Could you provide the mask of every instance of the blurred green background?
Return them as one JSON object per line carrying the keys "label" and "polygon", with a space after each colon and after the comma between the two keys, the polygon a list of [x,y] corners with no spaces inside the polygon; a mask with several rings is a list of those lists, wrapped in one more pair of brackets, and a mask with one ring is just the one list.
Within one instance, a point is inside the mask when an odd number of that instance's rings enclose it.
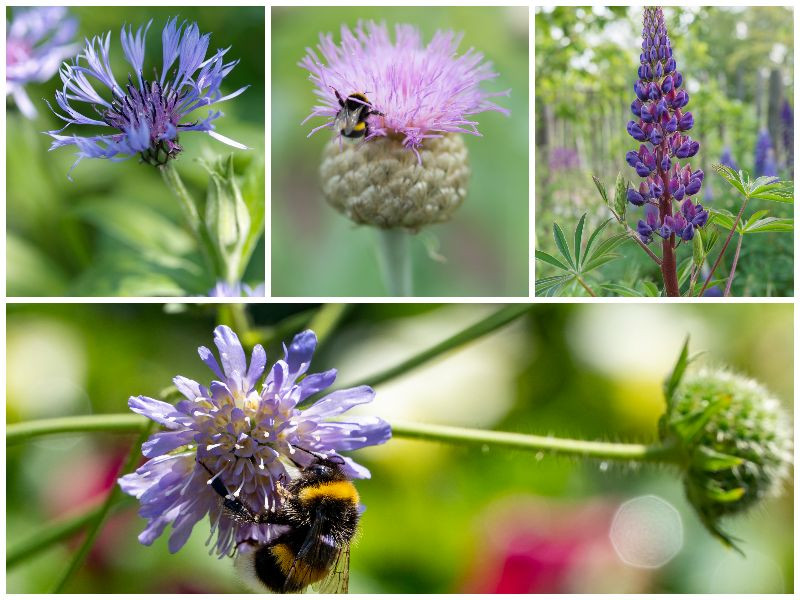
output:
{"label": "blurred green background", "polygon": [[[214,283],[202,269],[202,258],[190,233],[184,226],[178,202],[166,187],[157,169],[132,158],[121,163],[85,158],[67,180],[67,172],[76,158],[70,147],[48,152],[50,138],[40,132],[61,128],[65,123],[51,113],[43,99],[54,105],[54,92],[62,86],[57,73],[47,84],[25,87],[40,113],[35,121],[26,120],[11,103],[7,104],[6,158],[7,236],[7,289],[9,296],[90,296],[205,295]],[[261,7],[234,8],[187,7],[70,7],[70,11],[79,21],[77,40],[111,31],[111,67],[118,80],[125,80],[130,69],[120,45],[119,32],[125,22],[136,28],[154,19],[147,38],[144,70],[161,69],[161,30],[170,16],[197,22],[202,33],[211,32],[209,52],[231,46],[226,58],[241,61],[224,80],[222,93],[229,93],[246,84],[252,86],[236,98],[218,105],[224,115],[215,121],[218,132],[252,147],[248,152],[234,149],[202,133],[188,132],[180,137],[184,149],[177,160],[177,168],[194,197],[204,202],[208,175],[196,159],[235,154],[235,169],[246,181],[244,192],[264,198],[264,75],[265,13]],[[243,280],[256,284],[264,282],[264,241],[259,242]],[[70,126],[65,132],[80,135],[95,134],[93,127]],[[209,108],[199,109],[196,115],[205,117]]]}
{"label": "blurred green background", "polygon": [[[300,126],[316,102],[308,72],[297,66],[309,46],[315,49],[320,33],[332,33],[337,44],[342,24],[354,29],[359,20],[386,21],[393,39],[395,23],[408,23],[419,27],[426,45],[439,28],[465,33],[459,52],[475,47],[492,63],[499,77],[484,84],[486,90],[499,91],[511,88],[510,98],[498,98],[497,103],[511,110],[511,117],[492,112],[476,115],[482,137],[464,135],[472,173],[466,199],[450,222],[426,228],[412,239],[415,296],[528,296],[528,170],[529,120],[528,9],[524,7],[489,8],[439,7],[274,7],[272,11],[272,294],[279,296],[373,296],[385,295],[377,260],[377,235],[370,227],[357,227],[323,201],[318,173],[323,147],[332,139],[329,131],[321,131],[307,139],[308,132],[325,121],[316,118]],[[446,262],[429,257],[438,253]]]}
{"label": "blurred green background", "polygon": [[[681,483],[671,470],[564,459],[519,451],[493,450],[397,439],[355,454],[372,471],[372,479],[357,482],[365,511],[359,541],[352,549],[351,592],[717,592],[793,592],[793,489],[749,514],[725,522],[726,528],[741,540],[746,559],[724,548],[705,531],[684,497]],[[613,441],[651,442],[656,439],[656,423],[664,408],[660,383],[671,368],[687,333],[694,352],[706,351],[700,363],[729,366],[764,383],[790,412],[793,393],[793,308],[790,304],[592,305],[540,304],[516,322],[378,388],[376,401],[363,409],[384,418]],[[210,373],[197,356],[195,347],[212,343],[212,328],[223,319],[212,306],[66,305],[10,305],[7,310],[7,422],[74,414],[125,412],[128,395],[157,395],[177,373],[208,383]],[[52,519],[84,510],[106,492],[131,440],[130,436],[96,434],[45,439],[7,448],[7,547]],[[146,548],[135,540],[143,525],[131,500],[106,523],[86,563],[66,590],[74,593],[242,592],[229,560],[218,560],[206,553],[207,521],[200,521],[185,548],[169,556],[165,536]],[[474,323],[497,309],[487,305],[352,305],[314,359],[313,372],[336,366],[344,385],[396,364]],[[660,569],[638,569],[622,563],[608,540],[610,521],[622,501],[653,493],[676,508],[684,525],[683,546],[675,558]],[[247,338],[265,341],[270,361],[281,355],[280,344],[306,325],[316,308],[296,305],[252,305],[247,309],[256,326]],[[79,544],[79,538],[44,551],[7,569],[7,592],[45,592]]]}
{"label": "blurred green background", "polygon": [[[594,174],[612,191],[618,171],[638,186],[639,176],[625,163],[625,153],[640,145],[626,133],[641,48],[641,7],[555,7],[537,10],[535,18],[536,79],[536,247],[549,253],[557,252],[553,238],[553,222],[559,223],[569,238],[583,212],[588,213],[586,227],[589,232],[610,216],[591,179]],[[700,142],[700,152],[689,161],[693,169],[702,168],[707,175],[698,199],[704,206],[738,212],[742,198],[712,170],[727,146],[739,168],[754,173],[754,150],[759,129],[769,129],[780,178],[791,180],[793,159],[787,150],[795,144],[780,115],[787,100],[793,112],[793,9],[789,7],[665,7],[664,16],[676,61],[690,99],[687,109],[693,114],[695,124],[689,135]],[[731,293],[736,296],[793,296],[793,236],[782,232],[746,236]],[[625,257],[601,268],[602,279],[630,286],[637,278],[661,284],[660,273],[647,256],[630,241],[617,250]],[[793,217],[793,206],[758,200],[749,203],[746,215],[768,208],[772,217]],[[634,229],[644,211],[629,205],[628,221]],[[537,279],[555,274],[555,268],[537,261]],[[731,248],[716,274],[726,278],[733,253]],[[691,254],[687,248],[678,251],[678,262]],[[569,295],[586,295],[576,285]],[[721,243],[711,253],[716,258]],[[605,237],[616,227],[612,223]]]}

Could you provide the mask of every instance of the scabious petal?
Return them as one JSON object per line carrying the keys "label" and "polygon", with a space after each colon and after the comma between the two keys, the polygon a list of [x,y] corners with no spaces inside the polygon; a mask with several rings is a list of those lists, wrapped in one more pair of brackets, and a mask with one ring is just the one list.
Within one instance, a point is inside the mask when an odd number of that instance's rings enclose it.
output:
{"label": "scabious petal", "polygon": [[132,409],[170,427],[171,431],[157,432],[141,448],[148,461],[134,473],[118,480],[123,491],[140,499],[140,515],[149,522],[138,539],[148,545],[172,525],[168,546],[172,553],[183,547],[195,524],[209,514],[212,526],[208,542],[219,556],[235,553],[245,541],[268,543],[282,531],[279,526],[238,523],[221,506],[218,483],[255,513],[278,509],[282,500],[277,487],[289,477],[285,462],[308,467],[318,455],[341,459],[344,475],[355,478],[368,477],[370,471],[338,453],[386,442],[392,434],[388,423],[376,417],[356,416],[331,421],[353,407],[371,400],[375,393],[366,386],[333,392],[305,411],[297,406],[300,401],[332,385],[336,375],[335,369],[302,377],[308,371],[316,343],[316,335],[310,330],[298,334],[286,350],[285,360],[278,360],[266,377],[261,393],[254,391],[266,368],[266,354],[261,346],[254,347],[249,367],[240,340],[230,328],[220,326],[213,331],[222,367],[206,347],[198,353],[219,379],[212,381],[207,389],[195,381],[179,376],[173,380],[186,399],[174,406],[145,397],[131,398]]}

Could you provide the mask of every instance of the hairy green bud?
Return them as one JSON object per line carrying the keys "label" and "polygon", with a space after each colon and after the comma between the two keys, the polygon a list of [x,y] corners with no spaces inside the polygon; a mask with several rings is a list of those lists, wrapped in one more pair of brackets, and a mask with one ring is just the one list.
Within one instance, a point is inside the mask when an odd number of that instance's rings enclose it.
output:
{"label": "hairy green bud", "polygon": [[678,362],[682,373],[667,386],[667,411],[660,421],[661,439],[676,445],[682,453],[687,497],[708,530],[727,545],[735,547],[732,539],[720,529],[719,523],[722,517],[743,513],[765,498],[779,494],[790,472],[792,457],[792,430],[789,418],[778,400],[754,380],[725,370],[708,368],[682,375],[687,361]]}

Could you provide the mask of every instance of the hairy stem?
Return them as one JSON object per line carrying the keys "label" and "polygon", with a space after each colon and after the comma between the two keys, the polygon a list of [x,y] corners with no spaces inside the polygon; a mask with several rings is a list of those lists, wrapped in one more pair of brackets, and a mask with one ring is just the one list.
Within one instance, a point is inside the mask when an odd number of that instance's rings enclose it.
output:
{"label": "hairy stem", "polygon": [[724,296],[728,297],[730,294],[731,286],[734,278],[737,265],[740,254],[743,239],[743,235],[739,234],[738,240],[731,268],[724,292]]}
{"label": "hairy stem", "polygon": [[662,463],[678,463],[682,458],[676,446],[665,444],[647,445],[603,442],[504,432],[490,431],[438,425],[402,422],[392,422],[392,438],[409,438],[429,441],[448,442],[485,447],[511,448],[524,450],[549,452],[558,455],[613,460]]}
{"label": "hairy stem", "polygon": [[200,217],[196,203],[187,190],[177,170],[174,165],[174,161],[170,160],[159,168],[167,186],[178,200],[186,223],[196,240],[204,256],[211,275],[216,282],[222,275],[228,280],[228,274],[224,268],[206,227]]}
{"label": "hairy stem", "polygon": [[379,261],[384,278],[384,282],[389,296],[407,297],[412,295],[412,274],[411,267],[410,234],[400,228],[393,229],[382,229],[378,231],[379,243]]}
{"label": "hairy stem", "polygon": [[709,273],[699,294],[701,297],[711,282],[714,273],[719,265],[732,238],[737,228],[750,197],[745,196],[745,199],[739,211],[731,229]]}
{"label": "hairy stem", "polygon": [[6,446],[18,444],[43,435],[60,434],[70,434],[88,432],[98,432],[127,433],[140,431],[147,421],[144,417],[131,413],[121,414],[101,414],[36,420],[6,425]]}

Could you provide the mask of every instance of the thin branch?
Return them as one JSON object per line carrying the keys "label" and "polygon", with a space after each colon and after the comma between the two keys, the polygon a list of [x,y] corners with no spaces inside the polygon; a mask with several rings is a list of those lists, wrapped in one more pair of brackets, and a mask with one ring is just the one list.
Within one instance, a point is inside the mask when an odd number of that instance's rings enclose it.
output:
{"label": "thin branch", "polygon": [[575,275],[576,281],[585,289],[590,296],[595,297],[597,296],[595,292],[592,289],[581,277],[576,274]]}
{"label": "thin branch", "polygon": [[730,291],[732,283],[734,278],[737,265],[740,254],[743,236],[740,232],[731,268],[724,292],[724,296],[727,297],[730,295]]}
{"label": "thin branch", "polygon": [[623,223],[625,230],[626,234],[638,244],[656,264],[660,267],[662,263],[662,260],[642,241],[638,235],[627,223]]}
{"label": "thin branch", "polygon": [[745,195],[745,199],[742,205],[730,231],[710,272],[705,281],[704,285],[700,291],[699,296],[702,296],[708,286],[709,285],[715,271],[720,263],[730,241],[737,228],[750,197]]}

